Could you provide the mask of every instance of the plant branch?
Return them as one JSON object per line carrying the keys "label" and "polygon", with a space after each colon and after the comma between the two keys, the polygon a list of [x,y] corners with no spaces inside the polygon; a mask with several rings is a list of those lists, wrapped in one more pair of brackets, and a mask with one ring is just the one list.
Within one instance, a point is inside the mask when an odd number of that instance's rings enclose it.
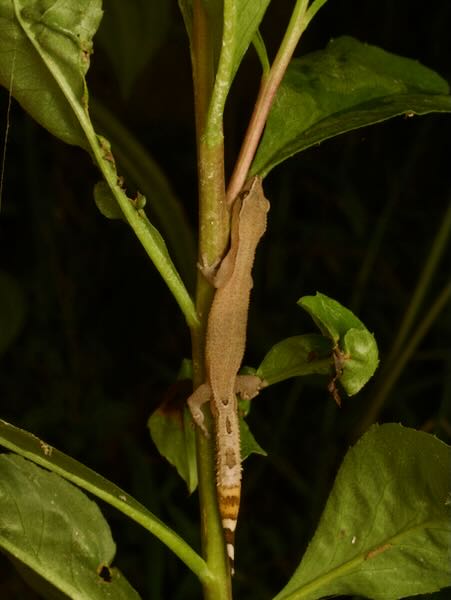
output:
{"label": "plant branch", "polygon": [[231,205],[244,184],[264,129],[275,95],[301,36],[316,11],[309,15],[307,9],[309,0],[298,0],[293,11],[288,27],[270,70],[267,76],[263,75],[256,102],[234,170],[227,191],[227,204]]}
{"label": "plant branch", "polygon": [[[209,112],[215,83],[214,42],[203,0],[193,0],[192,56],[199,180],[199,242],[198,262],[208,268],[217,264],[223,256],[226,247],[229,228],[229,217],[225,204],[224,157],[222,117],[215,119],[215,135],[206,135],[209,128]],[[209,569],[215,575],[214,579],[203,583],[204,599],[209,600],[231,600],[231,584],[221,522],[218,510],[215,471],[215,449],[211,420],[207,414],[207,425],[211,436],[207,439],[196,427],[198,480],[203,554]],[[197,272],[196,307],[200,322],[200,327],[191,328],[193,367],[193,385],[196,387],[205,380],[204,361],[204,349],[208,315],[213,295],[213,289],[201,272]]]}

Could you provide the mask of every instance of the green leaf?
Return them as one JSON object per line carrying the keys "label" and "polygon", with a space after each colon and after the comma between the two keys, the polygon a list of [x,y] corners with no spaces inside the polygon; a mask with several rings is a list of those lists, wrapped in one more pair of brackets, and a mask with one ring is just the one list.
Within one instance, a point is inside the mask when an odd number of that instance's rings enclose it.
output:
{"label": "green leaf", "polygon": [[196,456],[195,432],[189,411],[186,406],[186,399],[192,388],[191,380],[179,380],[170,387],[163,403],[149,418],[148,423],[150,434],[159,452],[171,464],[175,467],[180,476],[185,482],[190,494],[196,489],[198,482]]}
{"label": "green leaf", "polygon": [[186,542],[141,504],[113,483],[74,459],[64,454],[28,432],[15,427],[0,419],[0,444],[61,476],[111,505],[143,527],[158,538],[180,558],[201,580],[208,578],[210,574],[204,561]]}
{"label": "green leaf", "polygon": [[432,112],[451,112],[451,99],[447,82],[434,72],[416,61],[389,53],[377,47],[362,43],[350,37],[342,37],[330,42],[324,50],[309,54],[302,58],[293,60],[287,70],[272,107],[262,141],[251,169],[252,174],[266,175],[272,168],[294,154],[334,136],[400,115],[426,114]]}
{"label": "green leaf", "polygon": [[105,181],[100,181],[95,184],[94,191],[94,199],[97,207],[102,215],[111,220],[124,220],[124,215],[116,199],[113,195],[109,187]]}
{"label": "green leaf", "polygon": [[[359,392],[373,375],[379,363],[377,345],[374,337],[357,317],[348,309],[344,307],[336,301],[318,292],[315,296],[304,296],[297,303],[309,313],[325,337],[330,338],[333,344],[333,353],[337,373],[337,377],[348,395],[351,396]],[[333,381],[331,390],[339,404],[339,396],[335,392]]]}
{"label": "green leaf", "polygon": [[139,595],[116,568],[109,568],[116,552],[109,527],[97,505],[78,489],[60,477],[37,466],[21,457],[12,455],[1,455],[0,460],[0,544],[2,549],[74,600],[113,598],[122,599],[138,599]]}
{"label": "green leaf", "polygon": [[3,354],[19,334],[24,324],[26,308],[24,295],[22,290],[13,278],[4,271],[0,271],[0,356]]}
{"label": "green leaf", "polygon": [[270,385],[293,377],[309,375],[331,375],[331,360],[332,346],[329,340],[319,334],[308,334],[287,338],[275,344],[265,356],[256,374]]}
{"label": "green leaf", "polygon": [[336,301],[321,293],[317,292],[315,296],[304,296],[298,301],[298,305],[308,312],[324,336],[329,337],[332,341],[335,344],[346,335],[347,331],[352,328],[365,330],[365,326],[350,310],[344,307]]}
{"label": "green leaf", "polygon": [[105,14],[96,37],[96,42],[105,52],[114,68],[114,72],[124,97],[128,96],[137,78],[161,46],[167,36],[171,22],[171,3],[166,1],[132,0],[109,0],[105,4]]}
{"label": "green leaf", "polygon": [[357,595],[376,600],[395,600],[411,595],[430,593],[450,584],[449,552],[451,535],[450,492],[451,448],[431,435],[394,424],[373,426],[347,454],[339,471],[316,532],[308,547],[300,565],[286,586],[273,600],[315,600],[328,596],[343,595]]}
{"label": "green leaf", "polygon": [[[2,36],[0,51],[0,84],[6,87],[32,117],[57,137],[70,144],[77,145],[90,150],[79,117],[87,112],[87,92],[84,79],[88,70],[93,38],[102,17],[101,0],[80,0],[69,2],[37,2],[33,0],[1,0],[0,5],[0,29]],[[51,63],[42,58],[51,55]]]}

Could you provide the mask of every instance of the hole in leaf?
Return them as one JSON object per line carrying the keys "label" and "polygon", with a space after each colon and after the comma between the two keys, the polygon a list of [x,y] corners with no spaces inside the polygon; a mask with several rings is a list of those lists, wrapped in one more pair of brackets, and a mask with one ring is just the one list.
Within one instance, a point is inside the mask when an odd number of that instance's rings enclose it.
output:
{"label": "hole in leaf", "polygon": [[99,576],[104,582],[109,583],[112,581],[112,574],[111,569],[106,565],[102,564],[97,568],[97,572]]}

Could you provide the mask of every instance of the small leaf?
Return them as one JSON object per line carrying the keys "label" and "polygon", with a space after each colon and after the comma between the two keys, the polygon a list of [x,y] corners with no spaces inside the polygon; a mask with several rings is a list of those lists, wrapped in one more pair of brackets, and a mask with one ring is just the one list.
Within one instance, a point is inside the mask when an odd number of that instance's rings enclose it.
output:
{"label": "small leaf", "polygon": [[366,329],[350,329],[345,335],[342,343],[343,349],[341,356],[343,361],[342,368],[342,372],[338,379],[349,396],[357,394],[366,384],[373,375],[379,363],[377,343],[373,335]]}
{"label": "small leaf", "polygon": [[123,213],[116,199],[113,195],[110,188],[105,181],[99,181],[94,188],[94,197],[96,205],[102,215],[109,219],[115,220],[124,219]]}
{"label": "small leaf", "polygon": [[275,344],[265,356],[256,374],[270,385],[292,377],[318,374],[321,375],[331,375],[331,361],[332,345],[329,340],[319,334],[308,334],[287,338]]}
{"label": "small leaf", "polygon": [[109,0],[105,5],[105,14],[96,37],[96,43],[102,47],[114,68],[114,72],[119,82],[123,96],[128,97],[137,78],[161,46],[167,36],[171,22],[171,3],[164,1],[134,0]]}
{"label": "small leaf", "polygon": [[[12,81],[11,93],[31,116],[54,135],[66,142],[89,149],[78,115],[68,101],[68,93],[78,106],[79,113],[85,113],[87,105],[85,79],[92,50],[92,40],[102,17],[101,0],[79,0],[75,2],[37,2],[33,0],[12,0],[0,3],[0,29],[2,33],[0,52],[0,84],[8,89]],[[47,56],[52,56],[52,67],[48,68]]]}
{"label": "small leaf", "polygon": [[316,600],[327,596],[356,595],[375,600],[395,600],[412,595],[431,593],[450,584],[449,543],[451,536],[450,492],[451,448],[431,435],[394,424],[388,424],[381,426],[373,426],[346,455],[338,474],[316,531],[299,566],[286,586],[273,600]]}
{"label": "small leaf", "polygon": [[451,99],[447,82],[434,72],[414,60],[392,54],[377,47],[362,43],[350,37],[345,36],[332,41],[324,50],[312,53],[291,62],[279,89],[269,116],[264,135],[250,173],[265,176],[275,166],[294,154],[330,138],[351,130],[370,125],[400,115],[426,114],[432,112],[451,112]]}
{"label": "small leaf", "polygon": [[308,312],[324,336],[329,337],[334,344],[344,337],[347,331],[352,328],[365,330],[365,326],[350,310],[344,307],[336,301],[321,293],[317,292],[315,296],[304,296],[298,301],[298,305]]}
{"label": "small leaf", "polygon": [[170,387],[162,404],[149,418],[148,423],[150,434],[159,452],[171,464],[175,467],[180,476],[185,482],[190,494],[196,489],[198,481],[197,474],[195,431],[189,411],[186,406],[186,399],[192,388],[191,380],[179,380]]}
{"label": "small leaf", "polygon": [[[9,554],[74,600],[111,598],[124,599],[138,599],[139,595],[116,568],[109,568],[116,551],[109,527],[97,505],[78,489],[60,477],[37,466],[21,457],[13,455],[1,455],[0,460],[0,546]],[[103,568],[109,572],[108,582],[100,575]]]}
{"label": "small leaf", "polygon": [[356,395],[373,375],[378,365],[378,348],[374,337],[357,317],[348,309],[344,307],[336,301],[318,292],[315,296],[304,296],[297,303],[308,312],[324,335],[331,339],[333,345],[332,349],[337,373],[330,385],[330,390],[333,394],[338,404],[340,404],[339,396],[335,389],[334,382],[337,377],[349,396]]}

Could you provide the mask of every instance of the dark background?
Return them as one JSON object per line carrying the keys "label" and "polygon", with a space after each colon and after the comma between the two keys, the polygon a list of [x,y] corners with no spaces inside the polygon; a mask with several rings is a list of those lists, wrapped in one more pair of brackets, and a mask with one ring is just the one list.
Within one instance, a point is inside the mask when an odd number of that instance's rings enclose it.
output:
{"label": "dark background", "polygon": [[[121,223],[104,220],[93,202],[92,187],[99,177],[86,154],[55,139],[37,125],[13,101],[0,220],[0,270],[13,280],[18,296],[15,308],[22,316],[18,334],[0,357],[0,417],[32,432],[113,480],[198,547],[197,496],[189,497],[183,483],[155,449],[145,423],[177,375],[181,359],[190,355],[188,331],[174,301],[132,233]],[[257,259],[246,364],[258,365],[267,350],[283,337],[316,330],[296,304],[298,297],[320,291],[352,308],[377,338],[382,362],[408,303],[451,196],[450,173],[451,121],[447,114],[410,119],[398,119],[336,138],[293,158],[273,171],[264,184],[272,204],[269,227]],[[340,411],[327,394],[325,381],[291,380],[268,389],[255,403],[248,424],[270,457],[251,457],[245,464],[243,496],[237,540],[237,597],[258,600],[272,597],[292,574],[314,530],[338,466],[361,419],[375,379],[357,398],[345,399]],[[173,21],[167,37],[126,98],[121,97],[107,55],[97,46],[88,77],[91,92],[113,110],[160,163],[184,205],[188,220],[196,227],[196,175],[189,52],[181,18],[174,1]],[[444,1],[425,6],[405,0],[373,2],[329,1],[303,38],[297,55],[324,47],[331,38],[345,33],[398,54],[415,58],[450,81],[450,41],[451,3]],[[449,304],[433,325],[392,391],[380,419],[431,431],[449,443],[451,427],[451,312]],[[116,512],[102,505],[118,546],[116,563],[144,598],[198,599],[201,592],[193,576],[164,546]],[[251,50],[234,85],[226,122],[227,158],[232,164],[255,93],[257,63]],[[294,2],[275,0],[261,28],[268,46],[274,53]],[[10,599],[34,597],[3,558],[0,564],[0,598]],[[373,270],[362,288],[356,282],[372,235],[381,218],[386,222]],[[425,309],[450,278],[450,247],[429,289]],[[8,94],[1,89],[0,114],[5,121]]]}

